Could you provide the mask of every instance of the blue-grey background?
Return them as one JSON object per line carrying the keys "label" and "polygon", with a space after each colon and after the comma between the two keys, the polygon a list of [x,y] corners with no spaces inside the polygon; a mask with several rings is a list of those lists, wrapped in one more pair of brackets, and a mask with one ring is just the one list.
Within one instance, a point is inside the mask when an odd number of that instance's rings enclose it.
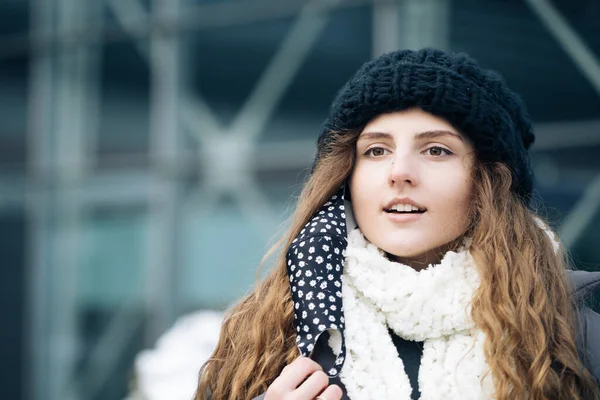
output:
{"label": "blue-grey background", "polygon": [[126,394],[135,353],[150,346],[181,314],[200,309],[223,309],[252,287],[258,263],[287,216],[312,160],[318,128],[336,91],[363,62],[388,50],[429,46],[471,53],[483,66],[501,71],[512,88],[522,94],[536,123],[537,141],[532,151],[539,192],[551,220],[579,268],[598,269],[600,259],[600,4],[598,0],[130,0],[1,0],[0,5],[0,234],[3,264],[0,270],[0,398],[33,400],[122,399]]}

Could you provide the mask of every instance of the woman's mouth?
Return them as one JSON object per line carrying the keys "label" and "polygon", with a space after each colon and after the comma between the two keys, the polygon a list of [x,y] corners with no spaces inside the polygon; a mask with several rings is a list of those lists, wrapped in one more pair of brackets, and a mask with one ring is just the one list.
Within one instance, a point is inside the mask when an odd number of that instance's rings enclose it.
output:
{"label": "woman's mouth", "polygon": [[421,214],[425,212],[426,210],[425,208],[419,207],[413,205],[407,204],[395,204],[388,209],[384,209],[385,212],[390,213],[405,214],[416,213]]}
{"label": "woman's mouth", "polygon": [[384,210],[389,220],[396,223],[401,222],[409,222],[416,221],[422,218],[423,215],[427,210],[424,208],[409,204],[402,204],[400,203],[392,205],[390,208]]}
{"label": "woman's mouth", "polygon": [[410,222],[419,220],[422,218],[426,211],[417,210],[413,211],[404,211],[390,210],[386,210],[386,215],[389,220],[393,222]]}

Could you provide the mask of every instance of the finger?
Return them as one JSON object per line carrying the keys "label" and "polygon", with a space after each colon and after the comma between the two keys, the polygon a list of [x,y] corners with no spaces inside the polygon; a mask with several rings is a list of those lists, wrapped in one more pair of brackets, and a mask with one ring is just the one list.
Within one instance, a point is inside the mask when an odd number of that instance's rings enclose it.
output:
{"label": "finger", "polygon": [[313,399],[322,392],[326,389],[329,383],[329,377],[322,371],[316,371],[303,383],[294,391],[294,397],[300,399]]}
{"label": "finger", "polygon": [[326,390],[322,392],[319,396],[322,400],[341,400],[343,394],[342,390],[339,386],[335,385],[329,385]]}
{"label": "finger", "polygon": [[300,357],[283,369],[278,379],[279,384],[288,389],[293,390],[297,388],[308,377],[316,371],[322,371],[322,367],[317,363],[306,357]]}

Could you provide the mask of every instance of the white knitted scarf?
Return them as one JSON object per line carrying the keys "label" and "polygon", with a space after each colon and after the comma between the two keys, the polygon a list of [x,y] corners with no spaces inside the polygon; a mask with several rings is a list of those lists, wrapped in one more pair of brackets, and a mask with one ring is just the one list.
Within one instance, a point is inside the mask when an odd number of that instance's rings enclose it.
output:
{"label": "white knitted scarf", "polygon": [[448,399],[493,399],[493,383],[483,353],[484,334],[476,328],[470,316],[470,301],[479,284],[479,278],[469,251],[448,252],[439,264],[417,271],[406,265],[388,260],[382,251],[366,240],[356,228],[348,235],[342,292],[346,325],[345,331],[346,359],[340,375],[351,400],[410,400],[413,391],[402,360],[388,332],[388,327],[403,339],[424,342],[418,380],[422,400]]}

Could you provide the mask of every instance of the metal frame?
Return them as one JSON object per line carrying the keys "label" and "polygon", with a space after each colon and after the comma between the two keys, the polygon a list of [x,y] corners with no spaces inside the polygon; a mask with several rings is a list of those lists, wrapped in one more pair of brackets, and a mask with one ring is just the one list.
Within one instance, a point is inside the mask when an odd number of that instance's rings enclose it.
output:
{"label": "metal frame", "polygon": [[[148,204],[150,211],[149,259],[154,260],[147,278],[145,301],[153,316],[147,339],[149,344],[174,321],[177,306],[175,302],[177,253],[175,247],[181,214],[186,208],[199,207],[208,215],[220,195],[226,193],[238,200],[246,216],[259,227],[264,226],[264,220],[277,221],[253,174],[252,154],[266,147],[276,148],[287,165],[301,169],[311,157],[314,146],[313,140],[260,145],[258,139],[278,103],[328,22],[328,13],[337,8],[368,4],[370,0],[325,0],[275,2],[265,0],[196,6],[182,12],[180,1],[152,0],[152,13],[145,9],[140,0],[106,0],[95,3],[97,7],[109,7],[121,27],[81,26],[82,16],[93,3],[76,0],[31,0],[32,41],[24,37],[0,38],[1,57],[27,50],[32,54],[28,135],[29,145],[28,183],[0,203],[2,208],[25,202],[31,232],[28,289],[28,331],[32,334],[26,350],[28,357],[24,398],[52,400],[91,398],[104,385],[118,353],[131,339],[131,304],[123,304],[90,356],[94,367],[82,373],[80,381],[71,382],[74,364],[75,322],[75,290],[77,247],[77,226],[86,208],[98,204]],[[131,38],[151,69],[152,102],[151,159],[163,176],[132,168],[127,175],[89,176],[88,162],[91,158],[89,136],[82,135],[84,119],[95,130],[98,104],[95,70],[99,56],[86,46],[90,43],[123,39]],[[179,49],[181,30],[210,28],[297,14],[297,19],[231,125],[224,126],[201,97],[185,91]],[[397,48],[431,45],[447,49],[447,21],[449,9],[447,0],[374,0],[374,55]],[[546,0],[527,0],[528,4],[600,94],[600,64],[566,21]],[[207,180],[191,197],[183,198],[179,185],[169,172],[187,170],[180,140],[188,133],[200,144],[200,171]],[[569,246],[575,242],[600,204],[600,175],[592,183],[561,229],[563,240]],[[538,146],[550,148],[570,145],[556,135],[541,135]],[[580,145],[598,139],[587,135],[590,125],[598,128],[600,121],[580,122]],[[57,266],[68,269],[70,280],[46,284],[55,278]],[[227,148],[230,159],[225,160],[212,156]],[[48,189],[39,184],[49,178],[55,183]],[[418,22],[436,20],[435,26]],[[278,164],[261,166],[269,169],[278,168]],[[9,181],[1,185],[13,188],[15,184]],[[55,215],[60,215],[61,225],[57,227]],[[86,31],[85,35],[74,37],[74,33]],[[539,129],[557,129],[552,124]],[[126,191],[119,182],[128,182]]]}
{"label": "metal frame", "polygon": [[425,47],[433,47],[444,50],[448,50],[450,1],[446,0],[403,0],[398,2],[382,1],[375,1],[373,15],[373,57],[398,49],[417,49]]}
{"label": "metal frame", "polygon": [[[85,149],[66,139],[81,138],[82,126],[68,124],[67,113],[75,105],[63,103],[83,96],[68,96],[82,93],[83,82],[76,79],[59,82],[65,71],[83,67],[69,56],[60,56],[60,51],[43,53],[34,65],[46,66],[45,73],[32,71],[34,77],[39,75],[39,88],[51,89],[32,95],[31,142],[42,145],[33,169],[47,178],[48,167],[57,181],[56,189],[49,194],[55,201],[38,197],[31,201],[34,230],[41,233],[33,244],[34,254],[40,254],[32,265],[46,265],[46,274],[36,273],[32,278],[37,284],[30,292],[39,299],[32,304],[32,326],[41,327],[41,334],[32,339],[32,366],[37,366],[33,375],[34,390],[26,397],[52,399],[76,398],[85,393],[90,398],[102,385],[112,365],[110,354],[119,354],[119,345],[124,346],[131,331],[130,309],[125,305],[116,315],[91,355],[92,370],[82,376],[81,380],[70,385],[74,356],[72,343],[76,343],[74,320],[75,315],[74,284],[76,277],[76,236],[74,230],[78,224],[81,207],[79,200],[84,193],[75,190],[85,171],[83,165]],[[139,51],[150,62],[152,77],[152,158],[162,171],[167,170],[181,153],[178,143],[181,122],[201,144],[205,161],[201,172],[208,172],[206,186],[211,194],[229,193],[239,200],[247,216],[276,219],[252,176],[249,156],[273,110],[327,21],[326,10],[337,2],[312,1],[303,6],[296,22],[271,61],[238,116],[229,127],[221,126],[202,98],[179,92],[177,35],[159,30],[152,33],[150,48],[136,41]],[[153,310],[153,323],[149,331],[149,340],[153,340],[173,322],[175,307],[173,303],[176,271],[168,268],[176,258],[174,243],[177,233],[178,207],[181,201],[176,183],[167,179],[151,179],[145,183],[152,186],[145,191],[151,212],[149,251],[154,262],[148,275],[146,297],[148,308]],[[131,31],[130,20],[176,17],[176,2],[158,0],[153,3],[154,15],[150,16],[136,0],[121,1],[107,1],[126,30]],[[54,0],[60,17],[56,26],[44,32],[47,36],[61,30],[76,31],[69,23],[75,20],[75,3],[70,0]],[[50,273],[57,265],[70,266],[68,290],[47,292],[38,278],[58,275]],[[59,324],[50,324],[50,331],[44,332],[48,325],[42,304],[48,298],[54,299],[53,315],[62,316]],[[231,159],[236,161],[235,165],[207,155],[214,154],[218,148],[238,149]],[[207,214],[215,204],[199,193],[186,206],[201,205]],[[52,25],[52,5],[46,2],[45,7],[34,8],[40,12],[39,19]],[[64,225],[50,227],[50,214],[58,212]],[[58,232],[59,243],[48,243],[50,228]],[[44,248],[54,252],[49,264]],[[57,116],[56,125],[48,124],[53,115]],[[55,338],[60,338],[64,346],[56,346]],[[51,368],[46,363],[50,360],[58,363]],[[177,105],[182,105],[182,116],[177,113]],[[47,117],[41,120],[38,113],[42,113]],[[84,109],[76,115],[81,119]],[[50,139],[57,131],[60,136]],[[49,348],[55,355],[45,353]],[[256,220],[257,226],[265,223]]]}
{"label": "metal frame", "polygon": [[[548,0],[527,0],[528,5],[566,53],[600,96],[600,63],[598,59],[588,47],[585,42],[569,24],[567,20],[561,14]],[[583,195],[566,218],[558,232],[565,246],[569,249],[583,233],[589,225],[592,218],[600,209],[600,172],[595,179],[591,182]],[[597,127],[587,131],[587,136],[594,139],[597,144],[599,136]],[[565,137],[566,141],[572,139]],[[591,134],[596,131],[596,135]]]}

